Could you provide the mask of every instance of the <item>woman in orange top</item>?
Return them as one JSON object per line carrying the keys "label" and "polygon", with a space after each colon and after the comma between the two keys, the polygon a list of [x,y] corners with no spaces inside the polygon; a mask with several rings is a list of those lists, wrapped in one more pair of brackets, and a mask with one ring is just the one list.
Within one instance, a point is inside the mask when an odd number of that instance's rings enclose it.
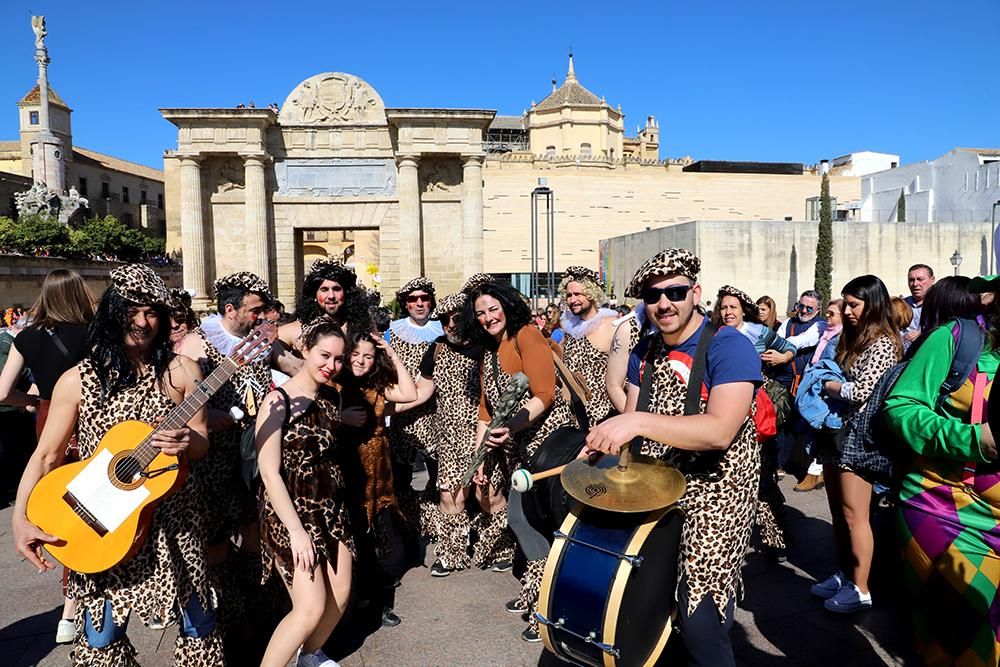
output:
{"label": "woman in orange top", "polygon": [[[556,373],[552,348],[539,330],[531,324],[531,311],[513,286],[487,281],[471,292],[465,307],[466,328],[485,349],[481,373],[482,381],[477,442],[481,442],[491,420],[492,406],[498,404],[509,377],[523,371],[529,379],[529,393],[518,410],[503,427],[491,429],[488,444],[497,450],[490,454],[473,481],[481,487],[494,513],[505,507],[504,491],[512,469],[526,464],[548,435],[563,425],[578,426],[568,405],[556,389]],[[534,618],[545,557],[529,558],[528,567],[521,580],[522,590],[519,597],[506,603],[506,610],[516,614],[529,613],[529,627],[521,634],[524,641],[540,642],[537,625]]]}

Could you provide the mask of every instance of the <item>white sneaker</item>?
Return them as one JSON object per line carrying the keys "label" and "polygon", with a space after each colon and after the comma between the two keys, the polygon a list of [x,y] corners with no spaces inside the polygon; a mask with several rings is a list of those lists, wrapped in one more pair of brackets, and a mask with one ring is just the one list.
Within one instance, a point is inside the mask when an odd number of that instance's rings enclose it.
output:
{"label": "white sneaker", "polygon": [[58,622],[55,642],[58,644],[69,644],[73,642],[75,637],[75,626],[73,620],[66,619],[62,619]]}
{"label": "white sneaker", "polygon": [[338,663],[329,657],[320,649],[313,653],[305,653],[300,651],[295,667],[340,667]]}

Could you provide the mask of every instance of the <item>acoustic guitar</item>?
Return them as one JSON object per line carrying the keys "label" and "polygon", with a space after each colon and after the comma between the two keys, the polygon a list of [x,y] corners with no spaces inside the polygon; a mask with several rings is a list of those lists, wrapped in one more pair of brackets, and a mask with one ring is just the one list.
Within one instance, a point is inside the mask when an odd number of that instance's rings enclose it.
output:
{"label": "acoustic guitar", "polygon": [[277,335],[277,325],[268,322],[258,327],[240,342],[231,354],[156,426],[133,420],[116,424],[102,437],[93,455],[84,460],[60,466],[40,479],[32,491],[26,506],[27,518],[42,530],[59,538],[57,542],[43,545],[53,558],[71,570],[84,573],[102,572],[132,557],[144,543],[156,504],[181,487],[187,472],[187,459],[163,453],[151,443],[157,431],[182,428],[232,376],[239,368],[256,360],[268,352]]}

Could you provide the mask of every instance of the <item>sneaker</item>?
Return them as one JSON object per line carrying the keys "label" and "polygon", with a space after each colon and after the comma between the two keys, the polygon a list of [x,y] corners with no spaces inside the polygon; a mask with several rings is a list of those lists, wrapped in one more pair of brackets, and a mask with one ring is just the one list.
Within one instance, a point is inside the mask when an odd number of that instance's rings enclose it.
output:
{"label": "sneaker", "polygon": [[382,627],[395,627],[401,624],[401,618],[394,613],[393,609],[387,607],[382,610]]}
{"label": "sneaker", "polygon": [[320,649],[313,653],[306,653],[300,652],[296,663],[296,667],[340,667],[338,663],[329,657]]}
{"label": "sneaker", "polygon": [[776,477],[778,481],[779,481],[783,480],[786,474],[786,473],[783,469],[779,468],[776,471]]}
{"label": "sneaker", "polygon": [[824,607],[828,610],[837,613],[851,613],[870,608],[872,607],[872,598],[870,593],[866,594],[862,594],[856,585],[850,582],[846,582],[835,595],[831,597],[824,602]]}
{"label": "sneaker", "polygon": [[505,609],[510,613],[520,615],[528,612],[528,608],[518,599],[516,598],[509,601],[505,604]]}
{"label": "sneaker", "polygon": [[811,586],[810,592],[815,596],[825,600],[832,597],[843,587],[847,580],[845,576],[841,571],[837,571],[825,580]]}
{"label": "sneaker", "polygon": [[509,560],[500,560],[493,563],[488,569],[493,572],[503,573],[504,572],[508,572],[512,570],[512,562]]}
{"label": "sneaker", "polygon": [[532,629],[530,626],[521,633],[521,640],[531,643],[536,643],[541,641],[540,635],[537,629]]}
{"label": "sneaker", "polygon": [[58,622],[55,642],[58,644],[69,644],[73,642],[75,637],[75,628],[74,621],[70,619],[62,619]]}
{"label": "sneaker", "polygon": [[431,565],[430,572],[431,576],[436,577],[446,577],[451,574],[452,570],[444,565],[441,560],[437,560]]}

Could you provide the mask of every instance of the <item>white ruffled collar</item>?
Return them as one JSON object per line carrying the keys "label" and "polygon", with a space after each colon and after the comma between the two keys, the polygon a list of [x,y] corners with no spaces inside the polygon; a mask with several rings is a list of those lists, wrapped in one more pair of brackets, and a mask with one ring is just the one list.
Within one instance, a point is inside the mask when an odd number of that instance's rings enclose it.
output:
{"label": "white ruffled collar", "polygon": [[440,322],[436,320],[429,320],[427,324],[420,326],[416,324],[408,317],[391,322],[390,329],[400,340],[409,344],[432,343],[439,337],[444,335]]}
{"label": "white ruffled collar", "polygon": [[572,336],[577,339],[582,339],[594,331],[604,319],[610,318],[615,319],[618,315],[616,311],[602,307],[592,319],[585,320],[569,311],[564,312],[560,322],[562,328],[565,333]]}
{"label": "white ruffled collar", "polygon": [[237,345],[242,339],[226,331],[222,324],[222,317],[216,313],[202,320],[200,327],[205,335],[207,341],[217,350],[225,356],[229,356]]}

